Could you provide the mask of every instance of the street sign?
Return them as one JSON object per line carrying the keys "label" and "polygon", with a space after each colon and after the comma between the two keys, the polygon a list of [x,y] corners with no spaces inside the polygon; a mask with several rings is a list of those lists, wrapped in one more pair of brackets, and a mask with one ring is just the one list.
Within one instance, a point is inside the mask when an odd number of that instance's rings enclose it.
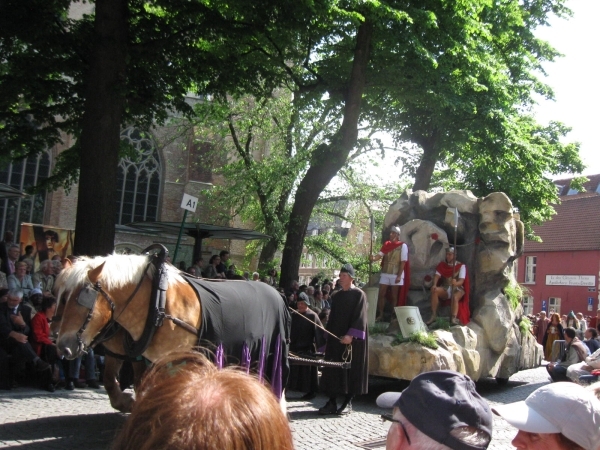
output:
{"label": "street sign", "polygon": [[184,193],[183,198],[181,204],[181,208],[192,212],[195,212],[197,207],[198,202],[198,198]]}
{"label": "street sign", "polygon": [[542,300],[542,310],[547,312],[547,302],[546,300]]}
{"label": "street sign", "polygon": [[596,290],[596,288],[594,287],[588,287],[588,292],[595,292]]}
{"label": "street sign", "polygon": [[593,309],[594,298],[592,297],[588,297],[588,311],[592,311]]}

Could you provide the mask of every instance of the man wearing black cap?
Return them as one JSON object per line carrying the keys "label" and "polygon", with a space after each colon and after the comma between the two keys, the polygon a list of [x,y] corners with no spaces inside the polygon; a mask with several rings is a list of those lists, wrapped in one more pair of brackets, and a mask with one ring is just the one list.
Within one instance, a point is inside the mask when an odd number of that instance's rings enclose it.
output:
{"label": "man wearing black cap", "polygon": [[383,419],[393,421],[387,436],[386,450],[400,450],[406,448],[437,450],[486,450],[492,438],[492,415],[489,405],[476,391],[474,382],[467,376],[453,371],[434,371],[420,374],[412,380],[408,388],[401,393],[389,392],[380,395],[377,399],[377,405],[383,408],[393,408],[393,416],[383,415]]}
{"label": "man wearing black cap", "polygon": [[[367,393],[368,387],[367,299],[363,291],[353,286],[352,282],[355,276],[354,268],[349,264],[345,264],[341,269],[339,278],[341,289],[332,296],[331,310],[326,330],[339,338],[326,334],[327,341],[325,359],[329,361],[344,362],[344,355],[351,360],[351,366],[347,374],[347,386],[345,386],[343,373],[341,368],[322,368],[321,388],[329,396],[329,400],[325,406],[319,409],[319,414],[323,415],[332,414],[346,414],[351,412],[351,400],[356,395]],[[342,405],[338,408],[336,399],[337,395],[345,395]]]}

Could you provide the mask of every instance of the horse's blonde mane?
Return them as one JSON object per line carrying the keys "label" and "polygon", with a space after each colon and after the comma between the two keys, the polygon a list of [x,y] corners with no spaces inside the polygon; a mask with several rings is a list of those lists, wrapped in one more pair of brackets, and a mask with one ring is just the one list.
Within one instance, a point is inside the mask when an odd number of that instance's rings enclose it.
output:
{"label": "horse's blonde mane", "polygon": [[[143,255],[131,255],[113,254],[108,256],[88,257],[79,257],[75,263],[69,268],[62,271],[57,278],[56,283],[58,287],[57,298],[61,298],[64,293],[70,293],[82,286],[89,281],[88,276],[89,271],[105,263],[100,279],[102,286],[108,290],[119,289],[131,284],[137,284],[144,275],[145,272],[152,278],[155,272],[155,268],[152,264],[148,267],[149,260],[147,256]],[[170,285],[176,282],[185,282],[176,268],[171,265],[167,264],[168,281]]]}

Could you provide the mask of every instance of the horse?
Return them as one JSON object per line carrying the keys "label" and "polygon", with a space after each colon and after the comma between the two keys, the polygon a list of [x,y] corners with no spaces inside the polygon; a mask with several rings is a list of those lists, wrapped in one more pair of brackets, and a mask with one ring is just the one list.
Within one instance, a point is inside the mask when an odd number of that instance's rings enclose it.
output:
{"label": "horse", "polygon": [[[112,407],[117,410],[125,413],[130,412],[133,406],[134,400],[133,396],[129,393],[123,392],[118,378],[121,369],[125,360],[131,359],[134,375],[134,388],[138,387],[147,364],[142,360],[136,360],[129,358],[126,354],[123,342],[126,333],[123,329],[119,327],[113,336],[102,342],[102,344],[107,351],[105,357],[105,363],[103,377],[104,386],[109,398]],[[58,300],[58,305],[50,326],[53,335],[57,335],[58,333],[67,299],[71,292],[65,292],[64,286],[74,285],[74,283],[66,279],[80,279],[81,275],[77,270],[69,259],[65,259],[63,263],[64,267],[57,278],[57,283],[55,287],[61,286],[61,289],[57,296]],[[86,269],[86,265],[80,264],[77,269]],[[81,259],[86,259],[86,257],[81,257]]]}
{"label": "horse", "polygon": [[188,276],[155,255],[121,255],[115,254],[104,257],[81,258],[57,278],[58,297],[65,298],[58,332],[57,347],[68,360],[83,355],[87,348],[105,339],[109,331],[117,325],[122,328],[124,337],[116,353],[124,352],[129,356],[141,355],[151,362],[174,350],[191,349],[200,346],[213,355],[216,365],[239,364],[248,371],[257,371],[259,378],[270,380],[273,392],[283,401],[283,391],[289,371],[288,350],[290,318],[285,299],[273,288],[263,283],[240,281],[210,281]]}

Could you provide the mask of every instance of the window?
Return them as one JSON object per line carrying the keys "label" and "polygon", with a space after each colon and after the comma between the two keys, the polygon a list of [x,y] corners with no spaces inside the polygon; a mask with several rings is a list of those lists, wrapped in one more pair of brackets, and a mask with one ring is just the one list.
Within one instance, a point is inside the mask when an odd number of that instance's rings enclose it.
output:
{"label": "window", "polygon": [[522,304],[524,312],[524,314],[528,315],[533,313],[533,297],[529,296],[524,296],[523,299]]}
{"label": "window", "polygon": [[527,258],[526,256],[525,275],[525,283],[531,283],[531,284],[535,283],[536,279],[536,269],[537,257],[535,256],[528,256]]}
{"label": "window", "polygon": [[137,158],[133,159],[126,157],[120,160],[117,184],[117,224],[126,224],[138,221],[153,221],[158,219],[158,204],[160,184],[160,172],[161,168],[158,153],[152,139],[148,133],[143,133],[136,129],[131,127],[121,132],[121,139],[129,143],[135,150]]}
{"label": "window", "polygon": [[309,268],[313,268],[314,266],[313,255],[311,254],[307,254],[307,267]]}
{"label": "window", "polygon": [[[19,235],[21,222],[35,223],[42,224],[44,220],[44,208],[46,193],[44,192],[22,198],[0,200],[0,237],[7,231],[13,231],[15,238]],[[48,152],[44,151],[36,157],[31,157],[11,163],[7,166],[0,169],[0,182],[20,190],[26,189],[37,184],[42,180],[48,177],[50,173],[50,156]]]}
{"label": "window", "polygon": [[575,189],[570,188],[567,194],[567,195],[571,196],[569,195],[575,195],[579,193],[579,191]]}
{"label": "window", "polygon": [[548,309],[550,313],[555,312],[555,313],[560,314],[561,299],[562,298],[550,297],[548,301],[549,307],[549,309]]}

